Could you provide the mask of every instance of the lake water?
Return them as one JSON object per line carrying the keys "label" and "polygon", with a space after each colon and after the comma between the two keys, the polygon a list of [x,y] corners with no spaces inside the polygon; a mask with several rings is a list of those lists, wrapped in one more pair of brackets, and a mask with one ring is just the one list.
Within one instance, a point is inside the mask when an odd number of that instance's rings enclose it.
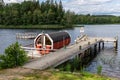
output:
{"label": "lake water", "polygon": [[[119,44],[118,45],[118,52],[114,51],[113,44],[109,43],[105,44],[105,49],[99,53],[95,59],[90,63],[86,69],[87,71],[91,72],[96,73],[97,69],[97,68],[100,64],[102,67],[102,74],[115,77],[120,77],[120,44]],[[46,33],[48,33],[58,31],[63,31],[61,30],[48,30],[32,29],[0,29],[0,53],[2,54],[4,53],[4,49],[11,44],[16,42],[17,40],[20,44],[25,45],[33,43],[33,39],[27,39],[29,40],[21,39],[16,39],[16,33],[20,33],[33,32],[38,33],[38,34],[44,31]],[[103,37],[112,37],[119,36],[119,41],[117,42],[120,43],[120,25],[85,25],[85,34],[90,35],[88,36]],[[81,28],[77,27],[73,29],[66,29],[71,36],[72,39],[71,44],[75,42],[74,41],[77,37],[78,36],[80,35],[80,29]]]}

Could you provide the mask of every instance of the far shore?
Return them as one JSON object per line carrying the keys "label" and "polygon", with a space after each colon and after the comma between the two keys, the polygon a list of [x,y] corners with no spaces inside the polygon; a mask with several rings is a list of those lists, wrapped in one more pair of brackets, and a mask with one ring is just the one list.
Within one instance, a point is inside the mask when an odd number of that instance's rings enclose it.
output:
{"label": "far shore", "polygon": [[73,28],[73,26],[68,27],[60,25],[56,25],[48,24],[49,25],[45,24],[47,25],[0,25],[0,29],[60,29]]}
{"label": "far shore", "polygon": [[71,29],[75,27],[84,27],[86,25],[120,25],[120,24],[74,24],[71,26],[65,26],[57,24],[53,25],[55,24],[46,24],[44,25],[0,25],[0,29]]}

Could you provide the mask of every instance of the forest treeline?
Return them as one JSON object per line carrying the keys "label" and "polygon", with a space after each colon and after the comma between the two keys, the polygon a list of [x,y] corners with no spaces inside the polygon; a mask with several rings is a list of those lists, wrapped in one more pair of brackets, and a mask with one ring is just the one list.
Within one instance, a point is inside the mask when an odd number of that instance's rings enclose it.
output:
{"label": "forest treeline", "polygon": [[21,25],[34,24],[32,25],[39,24],[63,24],[63,23],[65,20],[65,12],[63,8],[61,0],[58,4],[55,0],[55,2],[52,0],[48,0],[45,2],[41,2],[43,3],[35,2],[27,1],[20,3],[22,4],[17,3],[6,5],[2,7],[0,7],[0,24],[7,25]]}
{"label": "forest treeline", "polygon": [[119,24],[120,22],[120,16],[106,15],[92,15],[89,14],[85,15],[75,15],[75,19],[74,23],[77,24]]}
{"label": "forest treeline", "polygon": [[103,15],[99,16],[91,15],[87,14],[89,15],[85,15],[75,14],[76,13],[69,11],[71,10],[65,11],[64,9],[61,1],[59,2],[58,2],[55,0],[47,0],[43,2],[40,2],[42,3],[36,2],[26,1],[21,3],[17,3],[6,5],[0,5],[0,25],[43,25],[50,24],[54,25],[52,24],[63,25],[69,27],[73,24],[107,24],[120,23],[120,17],[116,16],[109,16]]}

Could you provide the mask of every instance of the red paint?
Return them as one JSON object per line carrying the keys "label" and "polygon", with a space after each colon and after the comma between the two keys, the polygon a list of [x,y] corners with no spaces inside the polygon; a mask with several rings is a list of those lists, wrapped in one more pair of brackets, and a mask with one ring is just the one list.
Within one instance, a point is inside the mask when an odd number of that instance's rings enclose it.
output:
{"label": "red paint", "polygon": [[70,38],[57,42],[53,43],[53,48],[55,49],[59,49],[63,47],[68,45],[70,42]]}
{"label": "red paint", "polygon": [[46,49],[45,53],[48,54],[49,54],[51,47],[50,45],[46,45]]}

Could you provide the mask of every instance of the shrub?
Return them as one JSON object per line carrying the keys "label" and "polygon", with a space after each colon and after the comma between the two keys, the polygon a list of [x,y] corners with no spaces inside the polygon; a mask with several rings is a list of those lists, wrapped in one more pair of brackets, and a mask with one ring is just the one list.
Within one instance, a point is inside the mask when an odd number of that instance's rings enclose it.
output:
{"label": "shrub", "polygon": [[27,56],[24,50],[20,48],[20,46],[17,41],[16,43],[11,45],[7,48],[5,50],[5,54],[1,55],[0,56],[0,67],[3,68],[10,68],[14,67],[21,66],[28,60]]}
{"label": "shrub", "polygon": [[71,71],[71,67],[70,63],[67,63],[66,67],[65,65],[65,71]]}
{"label": "shrub", "polygon": [[102,70],[102,66],[100,64],[97,68],[97,74],[101,74]]}

